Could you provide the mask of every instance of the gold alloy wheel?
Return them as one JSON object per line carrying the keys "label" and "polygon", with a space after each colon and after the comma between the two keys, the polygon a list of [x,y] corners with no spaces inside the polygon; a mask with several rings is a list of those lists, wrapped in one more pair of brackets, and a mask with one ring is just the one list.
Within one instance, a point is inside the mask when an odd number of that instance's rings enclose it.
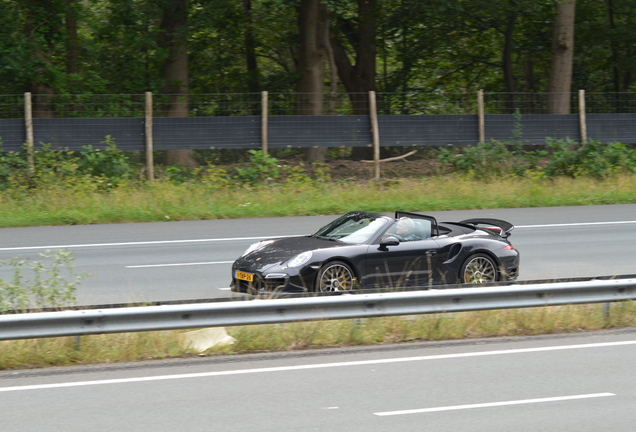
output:
{"label": "gold alloy wheel", "polygon": [[463,266],[462,277],[462,281],[465,283],[480,283],[495,282],[497,279],[497,271],[493,262],[489,257],[480,254],[469,258],[468,262]]}
{"label": "gold alloy wheel", "polygon": [[323,292],[348,291],[353,289],[354,281],[353,271],[350,269],[348,265],[342,262],[334,262],[329,264],[320,271],[318,281],[318,291]]}

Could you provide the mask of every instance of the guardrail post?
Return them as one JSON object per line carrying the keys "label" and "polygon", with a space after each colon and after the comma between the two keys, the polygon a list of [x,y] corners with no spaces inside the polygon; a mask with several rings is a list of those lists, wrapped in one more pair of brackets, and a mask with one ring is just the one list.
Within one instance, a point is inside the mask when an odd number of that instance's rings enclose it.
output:
{"label": "guardrail post", "polygon": [[606,322],[609,322],[610,316],[610,303],[604,303],[603,306],[603,313],[604,317],[606,320]]}

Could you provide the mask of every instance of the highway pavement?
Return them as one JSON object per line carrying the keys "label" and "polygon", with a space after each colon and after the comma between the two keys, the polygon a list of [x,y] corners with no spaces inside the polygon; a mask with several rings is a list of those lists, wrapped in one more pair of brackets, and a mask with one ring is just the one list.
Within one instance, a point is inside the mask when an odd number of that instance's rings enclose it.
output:
{"label": "highway pavement", "polygon": [[[78,290],[78,304],[84,305],[217,298],[229,296],[230,265],[251,244],[264,238],[275,236],[311,234],[338,215],[323,216],[270,218],[51,227],[1,228],[0,260],[18,256],[39,259],[38,254],[47,250],[63,248],[73,252],[78,272],[88,272],[95,276],[82,282]],[[516,226],[510,239],[521,254],[521,280],[528,280],[623,274],[636,274],[636,266],[632,257],[636,255],[636,204],[620,205],[426,212],[441,221],[456,221],[473,217],[492,217],[507,220]],[[7,267],[0,269],[0,278],[11,277]]]}
{"label": "highway pavement", "polygon": [[633,430],[636,422],[636,378],[633,365],[636,354],[636,331],[628,329],[583,334],[404,344],[389,346],[310,351],[93,366],[0,372],[0,429],[4,432],[46,431],[51,432],[88,431],[94,432],[263,431],[385,432],[390,431],[481,432],[505,431],[526,432],[624,432]]}

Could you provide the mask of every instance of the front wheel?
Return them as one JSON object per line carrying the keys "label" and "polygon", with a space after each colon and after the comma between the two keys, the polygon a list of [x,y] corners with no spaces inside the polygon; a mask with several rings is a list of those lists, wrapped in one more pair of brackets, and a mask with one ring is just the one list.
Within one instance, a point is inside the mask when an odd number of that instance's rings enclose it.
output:
{"label": "front wheel", "polygon": [[497,281],[498,277],[497,269],[494,261],[487,255],[478,253],[469,257],[464,263],[461,268],[460,275],[460,279],[461,283],[485,283]]}
{"label": "front wheel", "polygon": [[338,261],[334,261],[327,264],[323,267],[319,271],[316,283],[316,291],[321,292],[326,292],[349,291],[354,289],[355,276],[349,265],[343,262]]}

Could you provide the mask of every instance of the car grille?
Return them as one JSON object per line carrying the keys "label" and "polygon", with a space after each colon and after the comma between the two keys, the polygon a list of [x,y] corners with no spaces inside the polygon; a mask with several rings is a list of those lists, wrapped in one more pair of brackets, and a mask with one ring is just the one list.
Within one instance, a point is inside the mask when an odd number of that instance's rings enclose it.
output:
{"label": "car grille", "polygon": [[250,282],[238,279],[234,280],[235,284],[240,292],[252,293],[263,292],[268,292],[279,291],[283,289],[286,283],[286,278],[272,278],[264,279],[260,274],[254,274],[254,281]]}

